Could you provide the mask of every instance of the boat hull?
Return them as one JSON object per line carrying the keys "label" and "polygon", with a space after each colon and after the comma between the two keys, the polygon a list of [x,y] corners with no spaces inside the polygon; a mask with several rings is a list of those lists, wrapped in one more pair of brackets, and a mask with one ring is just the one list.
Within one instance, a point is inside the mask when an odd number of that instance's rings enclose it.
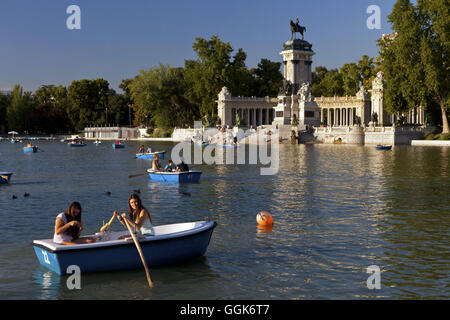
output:
{"label": "boat hull", "polygon": [[202,171],[197,171],[175,172],[154,172],[149,169],[149,176],[152,181],[164,182],[175,183],[199,183],[201,175]]}
{"label": "boat hull", "polygon": [[391,150],[392,148],[392,146],[388,145],[390,146],[376,146],[376,150]]}
{"label": "boat hull", "polygon": [[76,144],[68,143],[68,146],[71,147],[84,147],[87,145],[84,143],[80,144]]}
{"label": "boat hull", "polygon": [[13,173],[9,172],[0,172],[0,184],[6,184],[10,182],[11,178],[11,177]]}
{"label": "boat hull", "polygon": [[36,146],[32,146],[34,147],[24,147],[23,149],[24,153],[36,153],[38,149],[38,147]]}
{"label": "boat hull", "polygon": [[223,148],[238,148],[241,146],[237,145],[222,145]]}
{"label": "boat hull", "polygon": [[117,145],[119,144],[112,144],[112,148],[115,149],[120,149],[125,147],[125,146],[121,144]]}
{"label": "boat hull", "polygon": [[143,159],[153,160],[155,154],[158,154],[159,159],[163,160],[165,155],[166,151],[161,151],[163,152],[146,153],[138,153],[136,154],[136,158]]}
{"label": "boat hull", "polygon": [[[111,241],[111,245],[105,245],[100,242],[98,243],[69,246],[53,245],[53,247],[45,244],[43,241],[34,241],[33,244],[35,252],[40,264],[61,275],[68,273],[67,268],[72,265],[78,266],[82,272],[101,272],[134,269],[143,267],[139,253],[132,239]],[[164,234],[158,235],[158,227],[155,227],[156,235],[144,238],[139,241],[142,252],[149,267],[176,263],[197,257],[205,254],[215,227],[216,222],[195,222],[195,230],[182,232],[176,232],[172,234]],[[171,225],[161,226],[166,227]]]}

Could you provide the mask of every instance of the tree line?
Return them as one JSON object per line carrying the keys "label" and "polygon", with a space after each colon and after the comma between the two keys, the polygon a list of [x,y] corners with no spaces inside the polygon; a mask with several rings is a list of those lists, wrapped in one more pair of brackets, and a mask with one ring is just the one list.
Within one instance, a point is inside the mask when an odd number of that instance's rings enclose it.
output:
{"label": "tree line", "polygon": [[3,127],[7,131],[12,130],[20,132],[43,134],[64,133],[80,131],[89,125],[126,124],[129,118],[128,102],[125,94],[119,94],[109,87],[109,83],[105,79],[84,80],[74,81],[67,88],[63,86],[45,85],[40,87],[33,93],[25,90],[19,85],[15,85],[13,91],[7,94],[0,93],[0,128]]}

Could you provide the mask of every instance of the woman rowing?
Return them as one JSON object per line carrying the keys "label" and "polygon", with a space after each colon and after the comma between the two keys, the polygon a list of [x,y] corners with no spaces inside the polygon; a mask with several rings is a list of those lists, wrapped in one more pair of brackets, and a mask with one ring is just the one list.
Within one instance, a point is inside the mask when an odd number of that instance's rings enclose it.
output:
{"label": "woman rowing", "polygon": [[53,242],[60,244],[69,245],[73,245],[87,243],[91,243],[95,242],[95,239],[88,237],[80,237],[81,231],[83,230],[83,226],[81,220],[81,215],[82,211],[81,206],[78,202],[73,202],[66,211],[59,214],[56,219],[55,226],[55,231],[54,235]]}
{"label": "woman rowing", "polygon": [[142,235],[154,235],[155,233],[152,224],[152,220],[150,215],[146,208],[142,204],[141,200],[136,194],[132,194],[128,200],[129,218],[124,212],[121,216],[118,211],[114,211],[114,216],[117,217],[122,225],[126,226],[124,219],[127,219],[127,221],[130,225],[133,228]]}

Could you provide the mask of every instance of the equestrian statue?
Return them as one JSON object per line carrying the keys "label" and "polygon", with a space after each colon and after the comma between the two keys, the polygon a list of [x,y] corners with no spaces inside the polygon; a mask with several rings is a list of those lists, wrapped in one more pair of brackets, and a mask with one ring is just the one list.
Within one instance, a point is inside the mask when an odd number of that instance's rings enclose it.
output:
{"label": "equestrian statue", "polygon": [[301,26],[299,23],[299,19],[297,18],[295,23],[291,20],[290,19],[291,33],[292,35],[290,40],[295,39],[295,35],[297,32],[301,34],[302,38],[303,41],[304,39],[304,32],[306,31],[306,27]]}

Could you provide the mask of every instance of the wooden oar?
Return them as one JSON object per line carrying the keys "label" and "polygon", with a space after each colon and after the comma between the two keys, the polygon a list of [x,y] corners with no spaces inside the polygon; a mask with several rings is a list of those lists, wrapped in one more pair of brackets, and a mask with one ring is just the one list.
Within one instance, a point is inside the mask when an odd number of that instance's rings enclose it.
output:
{"label": "wooden oar", "polygon": [[113,213],[113,215],[109,222],[105,225],[101,227],[100,232],[104,232],[108,230],[113,221],[114,221],[115,216]]}
{"label": "wooden oar", "polygon": [[127,177],[132,178],[140,176],[146,175],[149,173],[140,173],[142,174],[130,175]]}
{"label": "wooden oar", "polygon": [[144,257],[140,246],[138,241],[131,228],[127,220],[127,218],[123,218],[124,221],[126,225],[138,251],[144,266],[148,282],[150,288],[153,288],[153,285],[148,268],[147,267],[146,262]]}

